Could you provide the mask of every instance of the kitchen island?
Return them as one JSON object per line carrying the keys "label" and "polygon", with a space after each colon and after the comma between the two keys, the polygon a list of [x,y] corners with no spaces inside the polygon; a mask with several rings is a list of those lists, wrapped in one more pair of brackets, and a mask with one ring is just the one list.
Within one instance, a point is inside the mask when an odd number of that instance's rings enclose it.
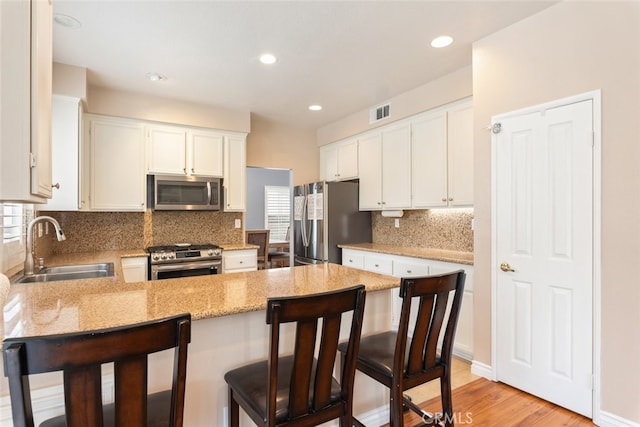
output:
{"label": "kitchen island", "polygon": [[[123,283],[118,256],[136,256],[136,254],[104,253],[82,262],[115,262],[115,277],[95,279],[12,285],[3,310],[3,337],[41,335],[97,329],[156,319],[188,311],[193,317],[192,340],[189,348],[185,416],[185,426],[220,426],[226,424],[227,404],[227,391],[223,376],[226,371],[254,360],[267,357],[269,338],[265,317],[266,301],[268,297],[302,295],[339,289],[363,283],[367,290],[363,334],[389,329],[391,322],[391,290],[399,285],[399,279],[332,264],[304,266],[260,271],[132,283]],[[62,396],[58,387],[61,376],[47,373],[32,384],[36,396],[48,396],[40,402],[35,400],[36,421],[63,412]],[[387,394],[382,387],[369,387],[364,376],[356,379],[355,414],[373,411],[386,404]],[[171,370],[172,354],[163,352],[150,357],[150,392],[168,387],[171,381],[162,374]],[[3,377],[0,407],[0,425],[10,425],[6,381]],[[293,333],[289,329],[284,335],[286,345],[293,345]],[[109,401],[113,392],[108,380],[103,393]],[[247,418],[242,418],[241,425],[252,425]]]}

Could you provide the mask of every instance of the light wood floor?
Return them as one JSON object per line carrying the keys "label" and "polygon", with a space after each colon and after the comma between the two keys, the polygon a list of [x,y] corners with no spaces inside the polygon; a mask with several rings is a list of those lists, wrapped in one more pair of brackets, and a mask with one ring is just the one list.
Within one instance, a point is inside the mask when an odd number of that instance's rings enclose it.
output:
{"label": "light wood floor", "polygon": [[[542,426],[593,426],[591,420],[563,408],[502,383],[490,381],[471,374],[469,363],[459,359],[455,359],[453,364],[452,375],[454,418],[456,426],[472,425],[481,427]],[[424,402],[418,405],[426,411],[433,413],[441,411],[440,393],[438,380],[414,389],[409,394],[414,402]],[[420,416],[408,410],[405,415],[405,426],[417,426],[421,421]]]}

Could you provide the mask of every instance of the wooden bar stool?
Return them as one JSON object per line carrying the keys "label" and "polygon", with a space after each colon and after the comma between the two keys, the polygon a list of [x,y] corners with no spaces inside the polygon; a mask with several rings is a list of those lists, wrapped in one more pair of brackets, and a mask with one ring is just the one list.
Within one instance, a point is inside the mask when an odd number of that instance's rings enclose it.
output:
{"label": "wooden bar stool", "polygon": [[[390,426],[395,427],[403,427],[403,407],[412,409],[425,418],[431,418],[430,422],[443,422],[445,426],[454,426],[451,392],[451,360],[453,343],[464,289],[465,273],[462,269],[448,274],[414,278],[402,278],[400,288],[400,294],[402,305],[398,330],[362,337],[357,362],[357,369],[390,389]],[[407,390],[436,379],[440,380],[443,413],[435,415],[425,413],[407,397],[403,393]],[[412,331],[409,330],[412,301],[418,303],[417,313]],[[440,351],[438,352],[439,338],[444,327],[444,334]],[[344,356],[348,350],[342,343],[338,349]],[[453,300],[449,311],[446,309],[452,293]]]}
{"label": "wooden bar stool", "polygon": [[[107,426],[182,426],[183,422],[187,353],[187,347],[190,340],[191,318],[189,313],[163,319],[113,328],[75,333],[6,339],[3,344],[5,374],[8,378],[14,427],[34,427],[29,381],[29,375],[63,370],[65,405],[65,415],[45,421],[41,426],[98,427]],[[147,354],[175,348],[171,390],[147,396]],[[102,407],[101,364],[114,362],[115,403]]]}
{"label": "wooden bar stool", "polygon": [[[270,352],[269,359],[238,368],[226,373],[225,378],[229,391],[229,421],[231,426],[239,426],[239,405],[258,426],[314,426],[339,417],[341,426],[352,426],[352,403],[355,363],[361,331],[365,299],[364,285],[360,285],[343,290],[298,297],[273,298],[267,301],[267,324],[271,324]],[[344,362],[340,382],[333,378],[342,314],[352,312],[349,340],[345,343]],[[296,326],[294,353],[286,356],[279,355],[280,325],[294,321]],[[320,346],[315,357],[318,326],[321,319]]]}

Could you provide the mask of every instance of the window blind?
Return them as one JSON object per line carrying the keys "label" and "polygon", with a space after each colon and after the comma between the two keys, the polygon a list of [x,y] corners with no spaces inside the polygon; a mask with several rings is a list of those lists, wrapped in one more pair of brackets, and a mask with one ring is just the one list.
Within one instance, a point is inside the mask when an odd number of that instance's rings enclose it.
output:
{"label": "window blind", "polygon": [[279,186],[265,186],[265,228],[270,229],[270,239],[284,241],[287,237],[287,231],[290,224],[290,215],[291,208],[290,195],[290,191],[289,187]]}

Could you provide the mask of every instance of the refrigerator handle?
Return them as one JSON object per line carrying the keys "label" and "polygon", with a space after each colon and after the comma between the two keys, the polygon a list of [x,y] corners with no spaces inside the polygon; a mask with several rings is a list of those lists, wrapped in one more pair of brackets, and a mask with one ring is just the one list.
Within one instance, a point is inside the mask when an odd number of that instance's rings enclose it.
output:
{"label": "refrigerator handle", "polygon": [[308,247],[309,245],[309,240],[307,236],[306,224],[306,220],[307,214],[306,216],[307,206],[307,198],[306,191],[303,191],[303,198],[304,196],[303,202],[301,222],[301,226],[302,242],[304,247]]}

